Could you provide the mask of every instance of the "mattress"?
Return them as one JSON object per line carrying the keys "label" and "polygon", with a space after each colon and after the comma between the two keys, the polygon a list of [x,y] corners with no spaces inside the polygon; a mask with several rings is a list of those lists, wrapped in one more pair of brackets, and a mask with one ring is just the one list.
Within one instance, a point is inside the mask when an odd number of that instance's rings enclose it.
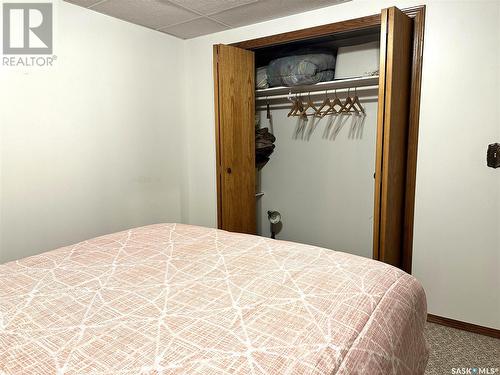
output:
{"label": "mattress", "polygon": [[428,353],[423,334],[426,315],[425,292],[415,278],[389,265],[340,252],[294,243],[194,226],[175,224],[158,224],[104,236],[0,266],[0,374],[319,374],[424,374]]}

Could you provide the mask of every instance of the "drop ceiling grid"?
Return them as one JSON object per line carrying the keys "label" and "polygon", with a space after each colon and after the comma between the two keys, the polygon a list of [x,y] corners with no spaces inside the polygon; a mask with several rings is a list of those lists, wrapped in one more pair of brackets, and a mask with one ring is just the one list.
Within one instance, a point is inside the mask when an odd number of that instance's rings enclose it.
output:
{"label": "drop ceiling grid", "polygon": [[67,2],[82,6],[107,15],[140,25],[181,38],[186,39],[208,34],[289,15],[345,2],[351,0],[64,0]]}
{"label": "drop ceiling grid", "polygon": [[199,12],[199,14],[204,16],[208,16],[219,13],[224,11],[242,6],[253,3],[256,3],[260,0],[167,0],[179,6],[194,12]]}

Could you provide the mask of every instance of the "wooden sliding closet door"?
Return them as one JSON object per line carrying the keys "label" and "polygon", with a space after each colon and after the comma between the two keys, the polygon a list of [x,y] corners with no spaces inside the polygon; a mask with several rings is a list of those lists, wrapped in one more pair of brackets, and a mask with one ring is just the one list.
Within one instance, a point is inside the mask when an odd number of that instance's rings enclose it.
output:
{"label": "wooden sliding closet door", "polygon": [[401,268],[403,245],[406,172],[410,93],[412,61],[413,21],[396,7],[382,10],[381,31],[381,53],[377,141],[374,225],[374,258]]}
{"label": "wooden sliding closet door", "polygon": [[256,234],[255,169],[255,78],[254,53],[250,51],[225,45],[215,45],[214,51],[215,108],[216,114],[217,160],[218,225],[220,229],[236,232]]}

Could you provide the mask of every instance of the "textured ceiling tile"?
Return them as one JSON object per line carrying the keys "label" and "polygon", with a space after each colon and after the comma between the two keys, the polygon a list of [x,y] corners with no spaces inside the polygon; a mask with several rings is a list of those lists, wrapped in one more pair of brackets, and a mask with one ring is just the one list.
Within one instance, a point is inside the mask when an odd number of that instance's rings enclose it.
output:
{"label": "textured ceiling tile", "polygon": [[206,15],[221,12],[225,10],[250,3],[256,2],[259,0],[170,0],[172,2],[196,11]]}
{"label": "textured ceiling tile", "polygon": [[247,25],[294,14],[334,5],[351,0],[263,0],[224,11],[210,16],[212,18],[231,26],[236,27]]}
{"label": "textured ceiling tile", "polygon": [[188,38],[220,31],[226,28],[222,25],[205,18],[201,18],[199,14],[208,14],[211,18],[231,27],[237,27],[247,25],[332,5],[352,0],[64,0],[68,2],[90,8],[96,11],[140,25],[155,29],[159,29],[163,32],[183,38]]}
{"label": "textured ceiling tile", "polygon": [[66,2],[75,4],[80,6],[87,7],[91,6],[102,0],[65,0]]}
{"label": "textured ceiling tile", "polygon": [[127,21],[155,29],[187,21],[198,17],[198,15],[176,6],[165,0],[108,0],[93,7],[93,10]]}
{"label": "textured ceiling tile", "polygon": [[159,31],[184,39],[193,38],[202,35],[204,35],[222,31],[228,28],[216,22],[210,20],[206,18],[200,18],[195,20],[189,21],[185,23],[169,27],[160,29]]}

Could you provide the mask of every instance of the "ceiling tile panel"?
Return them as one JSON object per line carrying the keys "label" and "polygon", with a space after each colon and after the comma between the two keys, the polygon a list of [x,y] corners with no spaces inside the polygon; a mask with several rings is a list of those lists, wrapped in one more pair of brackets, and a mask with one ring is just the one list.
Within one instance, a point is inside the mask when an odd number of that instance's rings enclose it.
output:
{"label": "ceiling tile panel", "polygon": [[211,15],[211,18],[231,26],[236,27],[243,26],[285,16],[308,11],[341,3],[351,0],[261,0],[255,3],[248,4]]}
{"label": "ceiling tile panel", "polygon": [[195,20],[189,21],[185,23],[158,30],[166,33],[183,39],[187,39],[196,37],[202,35],[210,34],[228,29],[227,27],[211,20],[206,18],[200,18]]}
{"label": "ceiling tile panel", "polygon": [[236,7],[247,4],[256,2],[259,0],[169,0],[176,4],[183,6],[201,13],[205,15],[209,15],[213,13],[216,13]]}
{"label": "ceiling tile panel", "polygon": [[193,13],[164,0],[107,0],[92,7],[93,10],[124,20],[141,25],[155,29],[187,21],[199,17],[197,14]]}
{"label": "ceiling tile panel", "polygon": [[229,27],[238,27],[299,13],[346,2],[352,0],[64,0],[114,17],[154,29],[186,39],[224,30]]}

